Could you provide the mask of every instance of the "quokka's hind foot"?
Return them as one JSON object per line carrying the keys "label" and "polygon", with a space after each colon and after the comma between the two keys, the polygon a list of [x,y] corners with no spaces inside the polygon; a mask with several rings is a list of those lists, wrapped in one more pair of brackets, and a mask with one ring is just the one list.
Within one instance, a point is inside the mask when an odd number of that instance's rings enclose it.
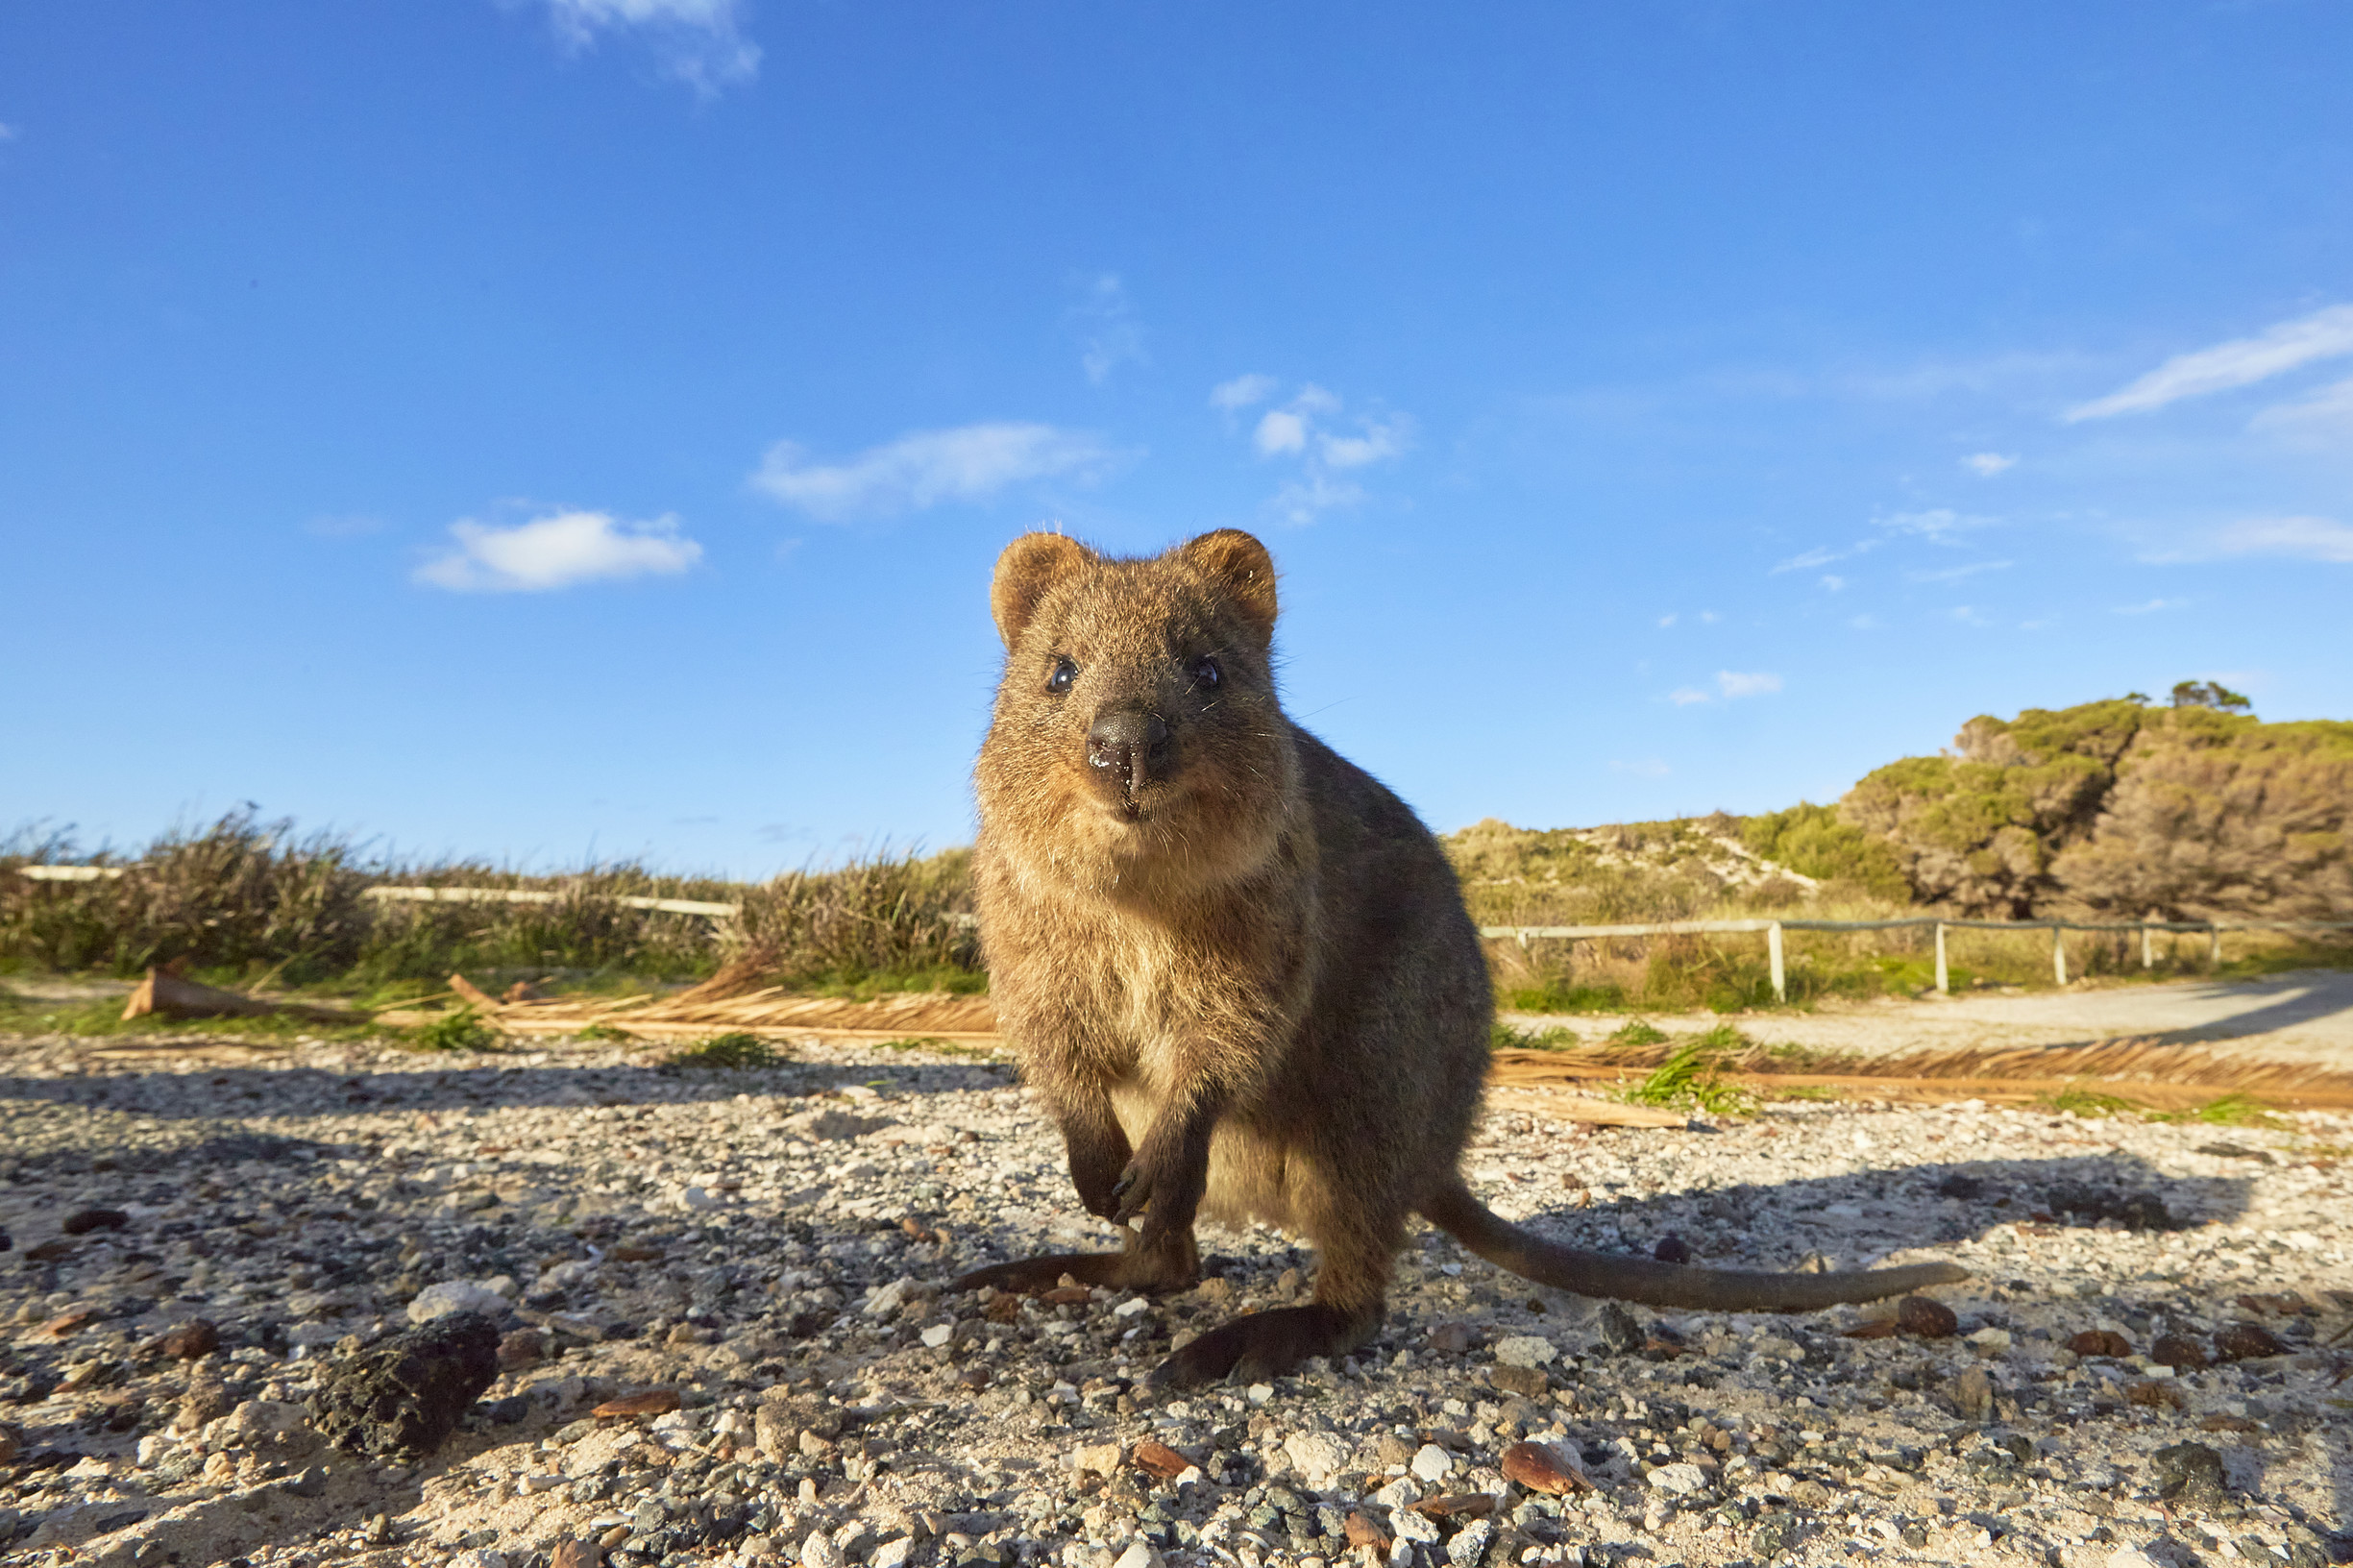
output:
{"label": "quokka's hind foot", "polygon": [[1379,1313],[1350,1313],[1330,1306],[1319,1304],[1254,1312],[1233,1320],[1198,1337],[1165,1359],[1149,1378],[1153,1387],[1187,1388],[1222,1381],[1244,1383],[1262,1381],[1289,1373],[1311,1358],[1341,1356],[1368,1339],[1377,1326]]}
{"label": "quokka's hind foot", "polygon": [[1188,1288],[1199,1278],[1199,1257],[1189,1233],[1170,1236],[1144,1246],[1130,1230],[1127,1247],[1116,1253],[1045,1255],[971,1271],[954,1281],[951,1289],[971,1290],[987,1286],[1018,1293],[1036,1293],[1054,1288],[1066,1274],[1084,1286],[1161,1291]]}

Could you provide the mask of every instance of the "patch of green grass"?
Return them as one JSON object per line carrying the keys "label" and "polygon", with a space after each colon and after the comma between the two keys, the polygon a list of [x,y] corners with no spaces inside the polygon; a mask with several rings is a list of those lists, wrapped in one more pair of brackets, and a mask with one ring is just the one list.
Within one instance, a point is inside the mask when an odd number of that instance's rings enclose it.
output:
{"label": "patch of green grass", "polygon": [[945,992],[951,994],[985,994],[989,989],[986,972],[954,965],[941,965],[872,969],[853,965],[793,975],[784,982],[794,992],[845,1000],[869,1001],[884,995],[910,992]]}
{"label": "patch of green grass", "polygon": [[1748,1046],[1749,1041],[1730,1025],[1723,1025],[1679,1043],[1648,1077],[1623,1093],[1629,1102],[1670,1108],[1693,1106],[1715,1115],[1745,1115],[1754,1110],[1754,1095],[1723,1076],[1725,1058]]}
{"label": "patch of green grass", "polygon": [[768,1043],[755,1035],[743,1032],[731,1032],[715,1036],[668,1058],[664,1066],[674,1068],[720,1070],[737,1070],[771,1066],[778,1061],[777,1056]]}
{"label": "patch of green grass", "polygon": [[1506,1004],[1514,1011],[1543,1014],[1581,1014],[1623,1011],[1627,1004],[1623,988],[1613,984],[1595,986],[1572,986],[1561,980],[1552,980],[1539,987],[1513,990],[1506,995]]}
{"label": "patch of green grass", "polygon": [[1663,1042],[1670,1038],[1667,1033],[1644,1019],[1634,1018],[1611,1033],[1607,1038],[1610,1043],[1629,1046],[1642,1046]]}
{"label": "patch of green grass", "polygon": [[2278,1130],[2286,1126],[2262,1101],[2243,1092],[2233,1091],[2198,1107],[2179,1112],[2152,1115],[2147,1118],[2154,1121],[2189,1122],[2243,1128]]}
{"label": "patch of green grass", "polygon": [[1499,1022],[1490,1027],[1490,1050],[1513,1049],[1544,1051],[1575,1050],[1581,1046],[1581,1041],[1574,1031],[1558,1027],[1536,1031],[1527,1031]]}
{"label": "patch of green grass", "polygon": [[1836,1087],[1822,1085],[1800,1085],[1774,1089],[1768,1091],[1771,1098],[1778,1100],[1810,1101],[1836,1101],[1843,1097],[1844,1091]]}
{"label": "patch of green grass", "polygon": [[501,1036],[478,1017],[476,1008],[464,1007],[425,1024],[411,1028],[405,1035],[406,1042],[414,1049],[429,1051],[496,1051],[501,1043]]}
{"label": "patch of green grass", "polygon": [[2145,1105],[2125,1097],[2098,1090],[2079,1082],[2069,1084],[2058,1091],[2039,1097],[2036,1103],[2043,1109],[2055,1114],[2071,1112],[2079,1117],[2103,1117],[2121,1114],[2145,1111]]}
{"label": "patch of green grass", "polygon": [[613,1043],[626,1043],[635,1039],[627,1031],[608,1023],[595,1022],[576,1031],[575,1038],[578,1040]]}

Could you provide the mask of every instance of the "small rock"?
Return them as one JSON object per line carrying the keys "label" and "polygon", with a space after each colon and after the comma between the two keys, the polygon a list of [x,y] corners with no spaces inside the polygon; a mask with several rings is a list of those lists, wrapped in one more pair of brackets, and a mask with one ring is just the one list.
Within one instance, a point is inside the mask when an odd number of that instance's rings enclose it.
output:
{"label": "small rock", "polygon": [[330,1475],[324,1466],[310,1465],[282,1483],[282,1489],[293,1496],[306,1499],[314,1499],[325,1494],[329,1486]]}
{"label": "small rock", "polygon": [[1115,1562],[1114,1568],[1164,1568],[1164,1559],[1160,1552],[1144,1539],[1140,1537],[1131,1542]]}
{"label": "small rock", "polygon": [[2261,1326],[2249,1323],[2234,1324],[2220,1332],[2216,1338],[2217,1356],[2225,1361],[2272,1357],[2287,1354],[2286,1349],[2274,1335]]}
{"label": "small rock", "polygon": [[1500,1390],[1532,1400],[1542,1397],[1550,1388],[1550,1378],[1541,1368],[1514,1365],[1498,1365],[1490,1369],[1489,1380],[1492,1385]]}
{"label": "small rock", "polygon": [[12,1464],[20,1454],[22,1447],[21,1438],[13,1429],[6,1426],[0,1426],[0,1466]]}
{"label": "small rock", "polygon": [[2209,1507],[2220,1502],[2226,1479],[2219,1452],[2204,1444],[2186,1441],[2156,1450],[2149,1458],[2151,1476],[2161,1496],[2169,1500],[2177,1499],[2193,1506]]}
{"label": "small rock", "polygon": [[1915,1337],[1939,1338],[1952,1335],[1958,1329],[1958,1317],[1949,1307],[1929,1297],[1911,1295],[1901,1299],[1897,1308],[1896,1321],[1899,1332]]}
{"label": "small rock", "polygon": [[679,1394],[673,1388],[656,1388],[604,1402],[594,1408],[592,1415],[599,1418],[628,1418],[662,1415],[678,1410],[682,1405]]}
{"label": "small rock", "polygon": [[1687,1242],[1678,1235],[1672,1233],[1660,1238],[1653,1251],[1655,1261],[1672,1264],[1687,1264],[1692,1261],[1693,1253]]}
{"label": "small rock", "polygon": [[1965,1370],[1953,1380],[1949,1390],[1963,1419],[1980,1424],[1992,1418],[1995,1399],[1995,1385],[1989,1374],[1981,1368],[1972,1367]]}
{"label": "small rock", "polygon": [[552,1546],[550,1560],[550,1568],[601,1568],[602,1553],[596,1544],[566,1536],[557,1540]]}
{"label": "small rock", "polygon": [[338,1360],[326,1371],[308,1404],[315,1427],[334,1446],[358,1455],[402,1459],[422,1458],[440,1448],[463,1413],[497,1376],[498,1329],[489,1318],[470,1311],[445,1315]]}
{"label": "small rock", "polygon": [[1484,1560],[1496,1534],[1494,1523],[1485,1519],[1473,1519],[1461,1528],[1446,1545],[1446,1556],[1451,1568],[1478,1568]]}
{"label": "small rock", "polygon": [[2169,1378],[2137,1380],[2125,1386],[2126,1399],[2132,1404],[2152,1408],[2186,1409],[2188,1397],[2175,1380]]}
{"label": "small rock", "polygon": [[194,1360],[208,1355],[220,1346],[220,1334],[217,1325],[208,1318],[195,1317],[184,1321],[165,1331],[158,1342],[163,1354],[176,1360]]}
{"label": "small rock", "polygon": [[524,1328],[509,1333],[501,1339],[497,1351],[498,1363],[501,1369],[509,1371],[532,1365],[545,1359],[548,1346],[548,1335],[544,1330],[536,1328]]}
{"label": "small rock", "polygon": [[1438,1523],[1432,1517],[1409,1508],[1393,1508],[1390,1515],[1391,1527],[1398,1540],[1428,1544],[1434,1544],[1440,1540],[1442,1534]]}
{"label": "small rock", "polygon": [[1119,1474],[1124,1456],[1122,1445],[1114,1442],[1081,1446],[1075,1452],[1073,1457],[1075,1468],[1082,1473],[1097,1474],[1108,1479],[1115,1477]]}
{"label": "small rock", "polygon": [[2080,1332],[2071,1337],[2067,1348],[2078,1357],[2121,1359],[2132,1354],[2131,1344],[2123,1335],[2112,1330],[2094,1329]]}
{"label": "small rock", "polygon": [[24,1256],[29,1262],[60,1262],[74,1255],[75,1247],[71,1240],[60,1236],[26,1249]]}
{"label": "small rock", "polygon": [[1546,1445],[1531,1442],[1519,1442],[1507,1447],[1501,1455],[1500,1467],[1506,1479],[1530,1491],[1549,1495],[1558,1495],[1594,1489],[1581,1471]]}
{"label": "small rock", "polygon": [[1967,1335],[1967,1342],[1981,1356],[1998,1356],[2008,1352],[2013,1346],[2013,1336],[2008,1330],[1986,1326]]}
{"label": "small rock", "polygon": [[947,1345],[953,1336],[954,1329],[952,1324],[941,1323],[924,1328],[919,1337],[922,1344],[929,1348],[940,1348]]}
{"label": "small rock", "polygon": [[[1162,1481],[1172,1481],[1192,1467],[1190,1461],[1178,1452],[1158,1441],[1147,1439],[1136,1444],[1131,1454],[1131,1461],[1139,1468]],[[1336,1462],[1332,1468],[1337,1470]]]}
{"label": "small rock", "polygon": [[250,1400],[239,1405],[228,1419],[233,1433],[250,1449],[307,1452],[316,1446],[319,1435],[312,1430],[306,1407],[289,1402],[267,1400]]}
{"label": "small rock", "polygon": [[130,1217],[126,1212],[116,1209],[93,1207],[80,1210],[68,1214],[61,1222],[60,1228],[65,1235],[80,1236],[98,1230],[119,1230],[128,1224]]}
{"label": "small rock", "polygon": [[1386,1555],[1392,1543],[1391,1535],[1361,1511],[1352,1511],[1346,1517],[1343,1524],[1344,1536],[1350,1548],[1370,1547],[1378,1554]]}
{"label": "small rock", "polygon": [[1958,1172],[1946,1174],[1936,1185],[1935,1191],[1939,1196],[1966,1201],[1976,1199],[1983,1194],[1986,1186],[1981,1179]]}
{"label": "small rock", "polygon": [[483,1286],[465,1282],[446,1282],[428,1286],[408,1303],[405,1313],[411,1323],[421,1325],[453,1313],[471,1312],[495,1320],[507,1311],[508,1304],[504,1298]]}
{"label": "small rock", "polygon": [[1444,1353],[1457,1354],[1467,1351],[1477,1342],[1478,1331],[1468,1323],[1454,1321],[1436,1324],[1429,1330],[1425,1339],[1432,1350]]}
{"label": "small rock", "polygon": [[1604,1345],[1612,1352],[1624,1354],[1641,1350],[1648,1343],[1649,1335],[1632,1314],[1617,1302],[1605,1302],[1598,1314],[1598,1328]]}
{"label": "small rock", "polygon": [[1443,1448],[1434,1443],[1425,1443],[1416,1452],[1409,1467],[1414,1477],[1425,1482],[1434,1482],[1444,1479],[1453,1470],[1453,1460]]}
{"label": "small rock", "polygon": [[2177,1371],[2201,1369],[2210,1364],[2205,1350],[2196,1340],[2183,1335],[2167,1335],[2156,1339],[2150,1348],[2149,1359],[2155,1363],[2172,1367]]}
{"label": "small rock", "polygon": [[812,1531],[803,1542],[797,1558],[800,1568],[841,1568],[842,1558],[839,1550],[829,1536],[821,1530]]}
{"label": "small rock", "polygon": [[1552,1362],[1557,1356],[1557,1349],[1549,1339],[1532,1335],[1515,1335],[1499,1339],[1494,1348],[1494,1356],[1497,1362],[1506,1367],[1537,1368]]}
{"label": "small rock", "polygon": [[904,1568],[911,1558],[917,1544],[914,1536],[901,1536],[877,1546],[870,1561],[870,1568]]}
{"label": "small rock", "polygon": [[1704,1490],[1708,1484],[1706,1475],[1695,1462],[1679,1461],[1658,1466],[1651,1471],[1646,1479],[1650,1487],[1673,1497],[1688,1497]]}
{"label": "small rock", "polygon": [[1311,1487],[1318,1490],[1326,1488],[1347,1460],[1347,1450],[1338,1440],[1327,1434],[1311,1433],[1293,1433],[1284,1442],[1284,1452]]}

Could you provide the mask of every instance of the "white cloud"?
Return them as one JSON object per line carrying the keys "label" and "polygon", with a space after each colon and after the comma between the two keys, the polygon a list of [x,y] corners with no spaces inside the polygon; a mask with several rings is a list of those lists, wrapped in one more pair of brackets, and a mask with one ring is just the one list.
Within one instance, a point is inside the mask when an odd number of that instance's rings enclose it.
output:
{"label": "white cloud", "polygon": [[2188,603],[2187,600],[2156,598],[2140,604],[2115,607],[2113,613],[2123,615],[2144,615],[2182,607]]}
{"label": "white cloud", "polygon": [[1365,419],[1359,422],[1361,434],[1353,436],[1323,435],[1320,440],[1322,459],[1333,468],[1343,469],[1361,467],[1402,454],[1410,444],[1412,421],[1400,414],[1387,420]]}
{"label": "white cloud", "polygon": [[1975,626],[1985,626],[1991,624],[1973,605],[1960,605],[1952,608],[1949,613],[1950,619],[1961,624]]}
{"label": "white cloud", "polygon": [[1716,677],[1721,694],[1728,700],[1777,693],[1782,689],[1782,677],[1775,674],[1721,671]]}
{"label": "white cloud", "polygon": [[1668,694],[1667,700],[1679,706],[1708,703],[1712,700],[1711,695],[1705,691],[1695,687],[1681,687]]}
{"label": "white cloud", "polygon": [[1091,436],[1035,423],[985,423],[944,429],[914,432],[837,463],[812,462],[796,443],[780,442],[771,448],[748,482],[772,498],[824,522],[846,522],[861,516],[888,516],[949,502],[982,502],[1011,486],[1046,478],[1097,478],[1111,466],[1115,456]]}
{"label": "white cloud", "polygon": [[1677,624],[1679,617],[1675,613],[1670,613],[1658,619],[1657,625],[1661,628],[1671,628]]}
{"label": "white cloud", "polygon": [[1831,550],[1827,547],[1818,547],[1781,562],[1771,568],[1769,575],[1779,575],[1787,572],[1813,569],[1846,558],[1851,551]]}
{"label": "white cloud", "polygon": [[1982,561],[1946,569],[1929,571],[1906,571],[1905,576],[1907,580],[1918,583],[1938,583],[1957,581],[1978,575],[2011,568],[2015,563],[2008,560]]}
{"label": "white cloud", "polygon": [[1254,433],[1254,444],[1261,454],[1269,456],[1287,453],[1304,452],[1307,444],[1307,425],[1303,416],[1292,411],[1279,409],[1268,411],[1260,421]]}
{"label": "white cloud", "polygon": [[1264,401],[1274,393],[1278,385],[1276,380],[1269,376],[1252,373],[1239,376],[1213,387],[1210,398],[1212,406],[1230,413]]}
{"label": "white cloud", "polygon": [[1660,759],[1652,758],[1632,761],[1612,760],[1608,765],[1611,771],[1647,778],[1667,777],[1673,770]]}
{"label": "white cloud", "polygon": [[591,48],[600,34],[637,30],[650,38],[662,56],[666,72],[705,96],[755,77],[762,55],[760,48],[743,36],[740,23],[747,7],[744,0],[545,0],[558,37],[571,49]]}
{"label": "white cloud", "polygon": [[1116,274],[1105,273],[1085,281],[1083,301],[1071,310],[1072,317],[1085,327],[1081,365],[1091,383],[1104,384],[1120,363],[1149,364],[1141,326],[1135,322],[1122,282]]}
{"label": "white cloud", "polygon": [[2279,432],[2291,436],[2313,436],[2324,439],[2332,445],[2353,436],[2353,378],[2325,386],[2304,399],[2261,410],[2250,422],[2250,429]]}
{"label": "white cloud", "polygon": [[1989,478],[1997,476],[2015,466],[2019,460],[2017,456],[1988,452],[1983,452],[1964,457],[1961,463],[1982,477]]}
{"label": "white cloud", "polygon": [[1819,585],[1827,591],[1833,593],[1841,592],[1847,585],[1847,579],[1834,575],[1826,575],[1819,579]]}
{"label": "white cloud", "polygon": [[1699,613],[1699,619],[1703,625],[1714,625],[1719,623],[1722,618],[1718,613],[1711,610],[1704,610]]}
{"label": "white cloud", "polygon": [[2250,384],[2315,360],[2353,354],[2353,306],[2335,306],[2274,327],[2256,336],[2238,339],[2176,356],[2112,394],[2073,406],[2062,416],[2069,423],[2157,409],[2179,400]]}
{"label": "white cloud", "polygon": [[1934,542],[1949,542],[1955,534],[1992,526],[1998,520],[1993,518],[1960,513],[1949,508],[1937,508],[1921,511],[1886,514],[1873,520],[1875,525],[1890,532],[1926,538]]}
{"label": "white cloud", "polygon": [[2145,555],[2144,559],[2159,562],[2183,562],[2253,555],[2270,555],[2339,564],[2353,563],[2353,527],[2317,515],[2243,519],[2166,551]]}
{"label": "white cloud", "polygon": [[417,582],[459,592],[542,592],[593,581],[684,573],[701,559],[702,546],[679,534],[677,518],[669,514],[647,524],[624,523],[602,512],[566,511],[501,529],[464,519],[451,526],[457,548],[417,569]]}
{"label": "white cloud", "polygon": [[1267,505],[1286,521],[1298,525],[1310,524],[1324,511],[1358,504],[1365,499],[1365,491],[1352,482],[1336,480],[1320,471],[1311,471],[1302,478],[1286,483]]}

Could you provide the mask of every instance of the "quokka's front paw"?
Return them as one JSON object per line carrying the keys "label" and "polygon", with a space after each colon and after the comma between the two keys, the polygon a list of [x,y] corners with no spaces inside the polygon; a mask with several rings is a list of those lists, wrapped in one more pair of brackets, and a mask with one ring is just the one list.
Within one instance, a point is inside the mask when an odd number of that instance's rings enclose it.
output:
{"label": "quokka's front paw", "polygon": [[1129,1164],[1112,1191],[1117,1205],[1112,1217],[1122,1226],[1142,1215],[1141,1236],[1146,1245],[1171,1233],[1189,1231],[1207,1183],[1208,1166],[1206,1139],[1152,1139]]}

